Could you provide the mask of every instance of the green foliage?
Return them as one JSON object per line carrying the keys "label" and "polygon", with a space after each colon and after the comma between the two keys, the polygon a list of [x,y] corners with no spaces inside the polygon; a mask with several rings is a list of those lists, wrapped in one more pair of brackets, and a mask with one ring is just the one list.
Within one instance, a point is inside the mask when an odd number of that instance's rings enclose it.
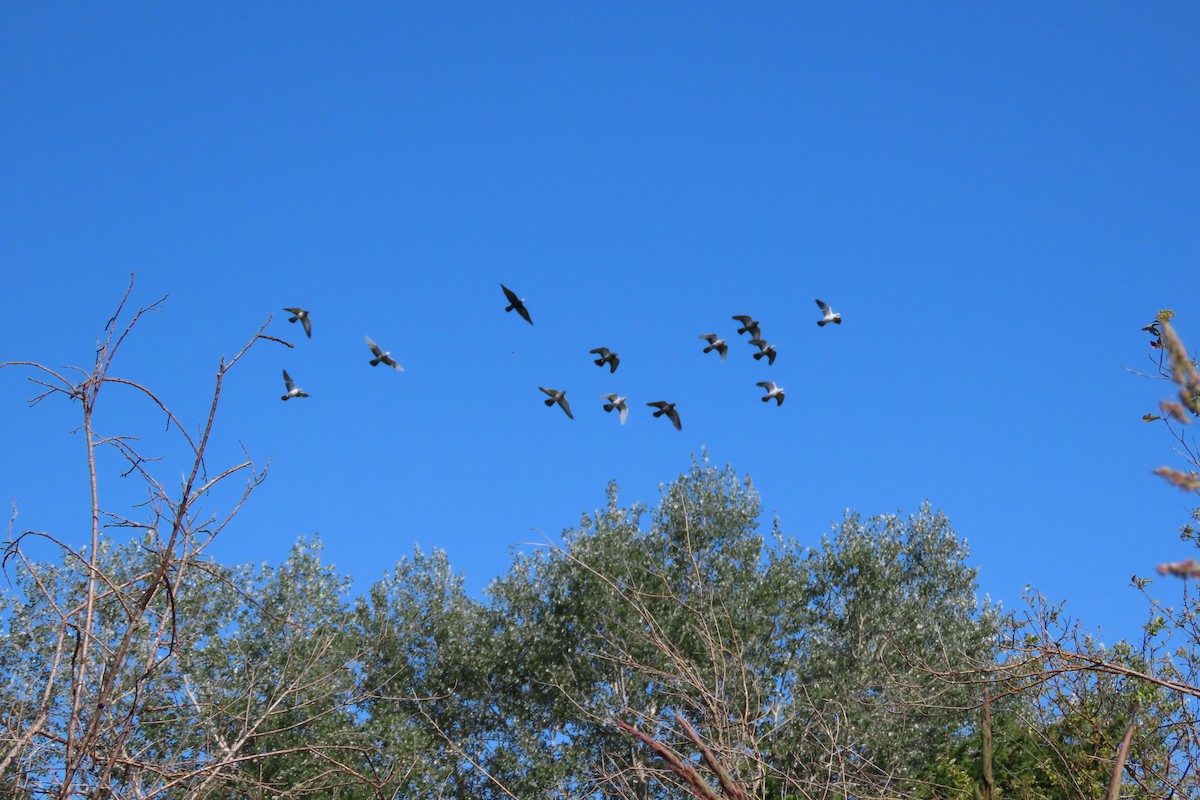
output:
{"label": "green foliage", "polygon": [[499,672],[513,677],[501,695],[506,717],[541,729],[534,741],[504,741],[535,787],[583,794],[585,785],[602,792],[672,793],[675,780],[613,729],[612,718],[635,722],[686,753],[690,745],[669,723],[676,712],[693,721],[716,752],[723,753],[752,791],[807,791],[837,769],[848,792],[895,782],[915,773],[919,758],[945,745],[960,725],[969,697],[939,685],[934,670],[962,669],[990,652],[997,624],[994,614],[975,601],[974,571],[962,564],[967,552],[943,516],[925,508],[914,518],[884,517],[865,522],[852,513],[833,537],[811,552],[775,532],[770,543],[758,532],[759,500],[749,481],[701,462],[666,488],[648,528],[641,528],[645,507],[620,508],[615,486],[609,486],[608,506],[565,535],[564,545],[518,556],[511,571],[489,588],[498,637]]}

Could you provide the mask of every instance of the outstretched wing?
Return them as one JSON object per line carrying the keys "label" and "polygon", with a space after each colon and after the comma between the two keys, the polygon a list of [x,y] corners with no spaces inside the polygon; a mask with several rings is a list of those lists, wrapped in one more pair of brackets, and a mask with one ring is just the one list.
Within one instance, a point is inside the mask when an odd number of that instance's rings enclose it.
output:
{"label": "outstretched wing", "polygon": [[295,389],[295,385],[293,381],[290,377],[286,370],[283,370],[283,376],[287,390],[290,392]]}
{"label": "outstretched wing", "polygon": [[365,340],[371,351],[377,358],[381,358],[383,356],[383,352],[379,346],[368,336],[364,336]]}

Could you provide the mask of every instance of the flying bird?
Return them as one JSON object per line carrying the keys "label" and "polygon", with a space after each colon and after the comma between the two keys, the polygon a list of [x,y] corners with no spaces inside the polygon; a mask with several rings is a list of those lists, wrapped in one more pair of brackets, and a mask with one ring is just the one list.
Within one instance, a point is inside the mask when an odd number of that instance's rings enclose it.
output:
{"label": "flying bird", "polygon": [[712,333],[708,333],[697,336],[705,340],[710,344],[703,350],[704,354],[715,350],[719,352],[721,361],[724,361],[727,355],[728,347],[725,340]]}
{"label": "flying bird", "polygon": [[364,337],[369,348],[376,357],[368,362],[373,366],[377,366],[380,362],[400,371],[405,370],[391,357],[390,351],[384,352],[369,336]]}
{"label": "flying bird", "polygon": [[818,299],[817,298],[816,303],[822,312],[823,318],[816,323],[822,327],[831,322],[838,324],[842,322],[840,313],[833,311],[828,304]]}
{"label": "flying bird", "polygon": [[754,320],[748,315],[736,315],[731,318],[739,322],[743,325],[738,331],[738,335],[748,332],[751,334],[751,338],[756,339],[761,337],[759,322]]}
{"label": "flying bird", "polygon": [[605,412],[610,412],[616,409],[619,414],[621,425],[625,424],[628,414],[627,398],[616,394],[610,394],[606,395],[602,395],[601,398],[610,401],[603,406]]}
{"label": "flying bird", "polygon": [[1156,321],[1140,329],[1143,331],[1147,331],[1156,338],[1162,336],[1158,327],[1159,323]]}
{"label": "flying bird", "polygon": [[593,362],[598,366],[602,366],[607,362],[610,367],[610,374],[614,372],[619,364],[619,358],[618,354],[611,351],[605,347],[596,348],[589,352],[601,356]]}
{"label": "flying bird", "polygon": [[653,416],[657,418],[665,414],[671,421],[677,430],[681,430],[681,423],[678,413],[675,409],[675,403],[669,403],[665,401],[656,401],[647,403],[647,405],[660,409],[654,412]]}
{"label": "flying bird", "polygon": [[565,390],[550,389],[545,387],[538,388],[551,397],[544,401],[547,407],[551,406],[556,403],[558,403],[570,419],[574,419],[568,402],[565,397]]}
{"label": "flying bird", "polygon": [[280,398],[285,401],[293,397],[308,397],[309,395],[297,387],[285,369],[283,371],[283,377],[285,382],[287,393]]}
{"label": "flying bird", "polygon": [[763,402],[767,402],[774,397],[778,405],[782,405],[785,395],[784,389],[778,387],[774,382],[767,381],[757,383],[758,386],[763,387],[766,393],[761,399]]}
{"label": "flying bird", "polygon": [[528,311],[524,305],[524,299],[519,297],[511,290],[501,283],[502,289],[510,304],[505,308],[506,313],[515,309],[529,324],[534,325]]}
{"label": "flying bird", "polygon": [[307,337],[311,338],[311,323],[309,315],[309,310],[298,308],[286,308],[285,306],[284,310],[292,314],[288,321],[293,324],[299,320],[302,324]]}
{"label": "flying bird", "polygon": [[765,356],[768,358],[768,363],[773,365],[775,359],[777,354],[775,346],[762,339],[756,338],[749,342],[759,348],[759,352],[753,354],[754,360],[759,360]]}

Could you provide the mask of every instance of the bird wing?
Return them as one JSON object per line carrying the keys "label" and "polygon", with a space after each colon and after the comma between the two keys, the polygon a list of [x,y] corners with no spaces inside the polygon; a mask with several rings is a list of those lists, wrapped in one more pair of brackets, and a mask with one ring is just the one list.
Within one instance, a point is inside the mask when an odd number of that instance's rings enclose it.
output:
{"label": "bird wing", "polygon": [[706,334],[702,334],[697,337],[706,340],[710,344],[715,344],[719,337],[715,334],[710,333]]}
{"label": "bird wing", "polygon": [[620,418],[620,422],[623,426],[627,419],[629,411],[627,403],[625,402],[625,398],[621,398],[619,403],[617,403]]}
{"label": "bird wing", "polygon": [[656,401],[652,402],[648,402],[647,405],[661,409],[667,405],[667,401]]}
{"label": "bird wing", "polygon": [[565,396],[565,392],[561,392],[557,398],[557,401],[570,419],[574,419],[568,402]]}
{"label": "bird wing", "polygon": [[383,357],[383,352],[379,346],[368,336],[364,336],[365,340],[374,355],[379,358]]}
{"label": "bird wing", "polygon": [[665,410],[668,417],[672,422],[674,426],[677,430],[681,430],[681,422],[678,414],[674,407],[671,407]]}
{"label": "bird wing", "polygon": [[776,383],[769,381],[765,381],[763,382],[759,382],[755,384],[766,389],[768,393],[774,392],[776,389]]}
{"label": "bird wing", "polygon": [[311,338],[311,322],[309,317],[306,312],[305,314],[299,316],[307,337]]}
{"label": "bird wing", "polygon": [[607,357],[611,352],[608,348],[604,347],[600,347],[590,351],[590,353],[599,355],[603,357]]}
{"label": "bird wing", "polygon": [[754,320],[751,316],[747,315],[736,315],[731,318],[740,322],[745,326],[749,324]]}
{"label": "bird wing", "polygon": [[831,311],[829,305],[822,301],[818,299],[814,300],[818,306],[825,315],[829,315]]}
{"label": "bird wing", "polygon": [[295,384],[288,374],[286,370],[283,370],[283,378],[284,378],[286,387],[289,392],[295,388]]}
{"label": "bird wing", "polygon": [[557,390],[539,386],[538,388],[545,393],[553,398],[557,398],[561,393]]}
{"label": "bird wing", "polygon": [[299,308],[291,308],[285,307],[282,309],[295,315],[299,315],[303,313],[304,310]]}
{"label": "bird wing", "polygon": [[404,368],[400,365],[390,356],[385,356],[380,360],[384,363],[399,371],[404,371]]}
{"label": "bird wing", "polygon": [[507,298],[510,303],[519,305],[520,301],[516,294],[511,290],[505,286],[501,283],[502,289]]}

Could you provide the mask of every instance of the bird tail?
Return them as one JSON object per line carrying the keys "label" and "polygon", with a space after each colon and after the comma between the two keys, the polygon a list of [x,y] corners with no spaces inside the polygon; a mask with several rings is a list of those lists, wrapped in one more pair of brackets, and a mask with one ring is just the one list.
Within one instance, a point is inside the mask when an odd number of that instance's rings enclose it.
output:
{"label": "bird tail", "polygon": [[507,312],[511,312],[515,307],[515,305],[510,305],[505,308],[506,313]]}
{"label": "bird tail", "polygon": [[602,366],[605,362],[605,359],[603,358],[599,358],[601,359],[597,359],[593,362],[598,366]]}
{"label": "bird tail", "polygon": [[764,353],[760,351],[760,352],[752,354],[755,360],[759,360],[763,357]]}
{"label": "bird tail", "polygon": [[834,318],[833,322],[840,325],[842,322],[842,320],[840,316],[838,316]]}
{"label": "bird tail", "polygon": [[289,395],[285,395],[281,397],[281,400],[285,401],[289,399]]}
{"label": "bird tail", "polygon": [[611,412],[615,408],[615,404],[607,403],[602,406],[606,412]]}
{"label": "bird tail", "polygon": [[295,316],[291,316],[288,321],[292,323],[296,322],[299,318],[300,317]]}
{"label": "bird tail", "polygon": [[547,407],[551,406],[556,402],[555,399],[551,398],[544,401],[544,402]]}
{"label": "bird tail", "polygon": [[380,359],[373,359],[369,362],[371,366],[376,366],[380,363]]}
{"label": "bird tail", "polygon": [[827,324],[827,320],[822,319],[822,320],[817,321],[818,326],[823,327]]}
{"label": "bird tail", "polygon": [[760,398],[763,402],[767,402],[771,399],[770,395],[764,395],[764,396]]}

